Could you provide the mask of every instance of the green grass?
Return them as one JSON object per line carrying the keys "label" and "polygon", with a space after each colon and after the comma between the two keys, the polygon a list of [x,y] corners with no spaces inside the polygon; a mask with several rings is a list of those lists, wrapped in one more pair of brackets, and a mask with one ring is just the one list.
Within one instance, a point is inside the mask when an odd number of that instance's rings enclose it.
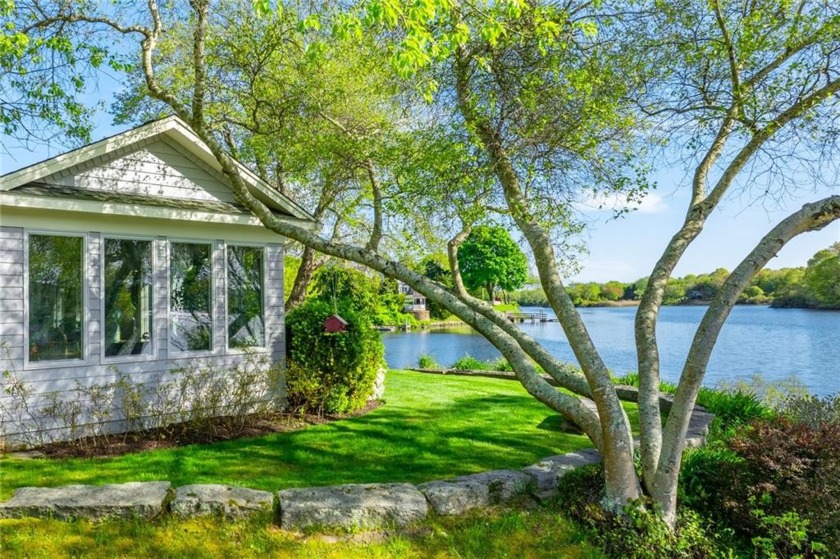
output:
{"label": "green grass", "polygon": [[5,557],[51,558],[58,557],[115,557],[128,558],[151,557],[157,558],[174,557],[206,558],[227,557],[269,557],[310,559],[351,558],[493,558],[500,557],[523,558],[602,558],[603,554],[586,541],[586,535],[558,511],[550,508],[541,508],[534,511],[491,511],[459,518],[435,518],[420,528],[424,531],[412,536],[403,534],[393,535],[381,541],[328,543],[318,536],[301,537],[276,529],[268,515],[247,521],[227,522],[212,518],[184,521],[168,518],[156,522],[134,521],[92,523],[85,521],[66,522],[51,520],[29,519],[0,521],[0,549]]}
{"label": "green grass", "polygon": [[[27,486],[56,486],[74,483],[101,484],[134,481],[168,480],[175,486],[197,483],[219,483],[272,491],[283,488],[352,483],[387,482],[420,482],[500,468],[521,468],[544,457],[592,446],[585,436],[560,432],[558,416],[529,396],[517,382],[494,379],[434,376],[402,371],[389,372],[385,404],[365,416],[309,427],[300,431],[205,445],[151,451],[103,459],[26,460],[7,457],[0,459],[0,499],[8,499],[16,488]],[[631,420],[636,424],[636,407],[627,405]]]}

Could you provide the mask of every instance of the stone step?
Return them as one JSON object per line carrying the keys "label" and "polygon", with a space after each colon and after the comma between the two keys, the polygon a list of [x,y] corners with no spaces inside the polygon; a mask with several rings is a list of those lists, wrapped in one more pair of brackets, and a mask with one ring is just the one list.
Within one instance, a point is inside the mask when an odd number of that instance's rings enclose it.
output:
{"label": "stone step", "polygon": [[18,489],[10,500],[0,503],[0,518],[38,517],[62,519],[66,520],[80,518],[99,520],[110,518],[128,519],[137,517],[144,518],[153,518],[163,513],[164,505],[170,486],[170,482],[132,482],[128,483],[96,486],[84,485],[73,485],[51,488],[26,487]]}
{"label": "stone step", "polygon": [[388,484],[359,484],[282,490],[278,492],[281,528],[288,530],[298,530],[307,528],[346,529],[362,529],[400,527],[425,519],[428,513],[428,505],[425,498],[415,486],[405,483]]}
{"label": "stone step", "polygon": [[274,503],[274,495],[269,492],[240,487],[236,487],[214,484],[195,484],[180,487],[176,490],[174,498],[170,504],[170,509],[173,514],[183,517],[189,517],[211,515],[218,515],[230,519],[245,517],[258,512],[272,510]]}
{"label": "stone step", "polygon": [[558,496],[558,486],[561,478],[570,471],[587,465],[596,463],[601,461],[601,456],[599,452],[593,449],[588,449],[546,458],[537,463],[523,469],[522,471],[534,478],[533,494],[542,502]]}
{"label": "stone step", "polygon": [[525,472],[511,470],[496,470],[444,480],[423,483],[417,487],[426,497],[438,515],[458,515],[473,509],[508,503],[515,499],[529,494],[534,484],[534,479]]}

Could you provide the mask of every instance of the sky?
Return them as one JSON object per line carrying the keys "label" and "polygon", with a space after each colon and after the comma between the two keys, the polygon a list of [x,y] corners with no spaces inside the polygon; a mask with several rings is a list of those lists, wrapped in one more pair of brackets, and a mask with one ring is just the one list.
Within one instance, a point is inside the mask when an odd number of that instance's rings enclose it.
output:
{"label": "sky", "polygon": [[[628,283],[648,275],[670,238],[678,229],[684,219],[688,196],[686,172],[684,168],[662,164],[653,177],[658,188],[650,192],[638,208],[618,219],[613,219],[613,200],[602,201],[607,209],[599,210],[596,204],[584,210],[590,224],[582,239],[588,248],[588,255],[580,257],[581,271],[566,280],[576,282],[619,280]],[[794,197],[787,198],[782,202],[752,203],[737,196],[737,189],[726,198],[708,220],[705,229],[689,248],[675,271],[676,276],[710,272],[722,267],[731,271],[776,223],[806,203],[840,192],[840,185],[824,186],[818,191],[805,187]],[[813,254],[840,240],[840,220],[820,231],[802,234],[788,243],[767,266],[773,269],[804,266]],[[22,145],[14,139],[0,135],[0,175],[63,153],[69,147],[59,143]],[[110,114],[102,110],[96,118],[92,137],[93,141],[127,130],[129,126],[112,126]],[[92,103],[98,98],[107,106],[120,85],[107,77],[90,94]]]}

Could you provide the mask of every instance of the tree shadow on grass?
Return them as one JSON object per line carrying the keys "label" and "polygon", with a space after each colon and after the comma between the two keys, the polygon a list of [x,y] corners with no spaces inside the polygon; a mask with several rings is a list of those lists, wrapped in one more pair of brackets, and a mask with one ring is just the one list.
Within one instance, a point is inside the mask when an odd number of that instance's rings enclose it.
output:
{"label": "tree shadow on grass", "polygon": [[49,461],[44,460],[4,461],[1,476],[7,478],[3,486],[40,485],[57,485],[69,483],[104,483],[150,480],[170,480],[175,486],[193,483],[224,483],[269,490],[282,488],[350,483],[390,482],[419,482],[502,468],[521,468],[542,458],[591,446],[586,436],[561,432],[551,427],[559,417],[525,395],[487,394],[465,394],[426,406],[384,405],[367,415],[309,427],[300,431],[273,434],[261,437],[141,453],[108,459]]}

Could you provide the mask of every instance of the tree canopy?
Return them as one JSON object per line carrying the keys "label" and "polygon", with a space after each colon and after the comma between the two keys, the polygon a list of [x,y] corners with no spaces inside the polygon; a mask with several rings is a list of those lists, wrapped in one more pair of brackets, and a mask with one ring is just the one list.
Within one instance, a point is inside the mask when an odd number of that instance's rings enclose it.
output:
{"label": "tree canopy", "polygon": [[464,283],[468,289],[473,290],[484,288],[487,293],[488,300],[493,301],[496,286],[508,292],[523,286],[528,277],[527,260],[519,246],[511,237],[507,230],[501,227],[479,226],[473,228],[458,252],[458,260]]}

